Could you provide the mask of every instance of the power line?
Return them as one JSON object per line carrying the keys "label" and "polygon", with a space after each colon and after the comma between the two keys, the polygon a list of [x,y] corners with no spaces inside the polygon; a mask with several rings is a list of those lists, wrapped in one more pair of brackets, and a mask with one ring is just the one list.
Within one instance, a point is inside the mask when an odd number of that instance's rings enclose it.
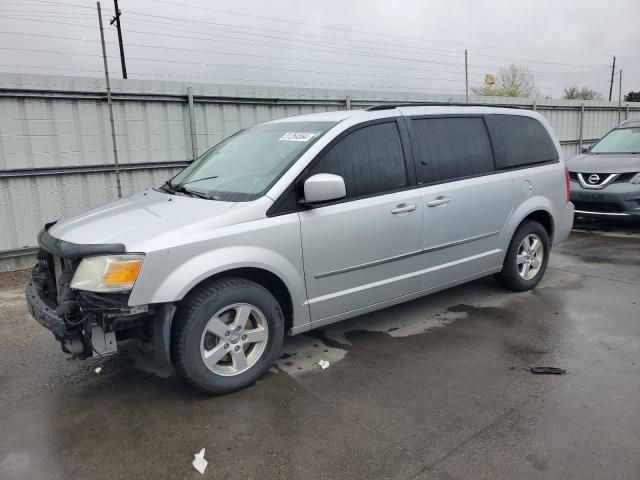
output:
{"label": "power line", "polygon": [[[351,55],[352,51],[336,50],[328,50],[289,44],[279,44],[260,42],[242,39],[241,37],[227,36],[209,33],[208,36],[215,36],[226,39],[240,39],[244,41],[225,40],[226,43],[235,43],[245,45],[250,44],[265,47],[276,47],[290,49],[295,49],[335,54],[342,54]],[[159,36],[170,36],[175,38],[179,38],[201,40],[213,42],[211,38],[184,35],[168,34],[158,34],[153,32],[134,30],[129,30],[130,33],[134,33]],[[433,63],[446,64],[463,67],[463,63],[447,62],[436,62],[419,59],[410,59],[413,61],[425,63]],[[550,75],[555,75],[569,77],[575,76],[569,73],[565,74],[560,72],[546,72],[539,70],[530,70],[534,73],[542,73]],[[471,64],[471,66],[483,68],[495,69],[500,67],[495,65],[475,64]],[[587,75],[600,76],[601,74],[583,72],[579,75]],[[229,52],[223,52],[232,55],[242,55]],[[174,31],[186,31],[179,29],[174,29]],[[354,55],[357,55],[361,52],[355,52]],[[130,22],[142,23],[138,21],[132,21]],[[212,54],[217,52],[208,52]]]}
{"label": "power line", "polygon": [[[319,25],[295,20],[285,19],[231,11],[196,5],[165,0],[154,0],[158,3],[162,3],[172,5],[211,11],[232,15],[255,18],[265,20],[298,25],[304,25],[316,28],[322,28],[345,31],[353,33],[359,33],[369,35],[392,37],[408,39],[416,41],[445,44],[464,46],[474,46],[484,48],[507,50],[515,50],[505,47],[501,47],[485,45],[475,45],[468,43],[443,41],[441,40],[432,40],[419,37],[378,32],[326,25]],[[517,49],[523,51],[528,51],[542,53],[557,53],[573,55],[606,56],[610,56],[610,54],[565,52],[554,52],[539,50],[535,50]]]}
{"label": "power line", "polygon": [[[380,55],[372,55],[361,52],[351,52],[348,50],[338,50],[331,51],[308,48],[303,49],[310,51],[323,51],[327,53],[333,53],[349,55],[366,56],[377,58],[389,58],[401,61],[410,61],[422,63],[430,63],[438,65],[450,65],[458,67],[462,67],[462,65],[454,62],[439,62],[413,58],[384,56]],[[283,48],[293,48],[302,49],[297,45],[280,45],[266,44],[262,42],[257,44],[263,46],[271,46]],[[348,62],[324,61],[321,63],[334,64],[343,64],[351,66],[366,66],[361,64],[352,64]],[[407,67],[387,66],[384,68],[391,68],[403,70],[428,71],[424,69],[418,69]],[[87,28],[85,25],[75,24],[71,24],[67,22],[62,22],[48,21],[47,23],[70,25]],[[556,72],[543,73],[543,75],[554,75],[569,78],[570,74],[563,74]],[[244,55],[236,52],[209,52],[206,53],[230,55]],[[480,54],[474,55],[489,58],[502,58],[507,59],[511,57],[504,57]],[[200,40],[211,40],[198,37],[191,37],[175,35],[170,35],[177,38],[192,38]],[[153,32],[137,32],[141,34],[151,35],[168,36],[165,34],[157,34]],[[475,65],[471,65],[478,68],[498,68],[497,66]],[[456,72],[437,70],[429,70],[434,72],[458,74],[460,72]],[[284,60],[302,61],[304,59],[288,58],[279,57]],[[159,47],[150,45],[140,44],[138,45],[155,48],[172,48],[170,47]],[[344,72],[317,72],[328,74],[344,74]],[[20,20],[43,21],[38,19],[24,19],[20,18]],[[248,68],[246,67],[227,65],[232,68]],[[146,58],[143,60],[158,61],[161,59],[152,59]],[[532,63],[544,63],[528,59]],[[404,77],[406,78],[422,80],[416,77]],[[300,41],[295,39],[284,39],[288,41]],[[233,32],[242,35],[247,32]],[[590,68],[593,66],[582,66],[585,68]],[[531,73],[539,73],[539,71],[535,70]],[[455,79],[445,79],[449,81],[455,81]],[[154,20],[146,20],[149,22],[154,22]],[[260,56],[264,58],[270,58],[267,56]],[[268,67],[260,67],[263,69],[268,69]],[[270,57],[276,60],[278,57]],[[569,66],[562,63],[561,66]],[[224,64],[217,64],[223,67]],[[592,68],[599,68],[596,65]],[[243,43],[248,43],[245,39]],[[198,28],[206,28],[202,27],[195,26]],[[183,49],[185,52],[189,49]],[[261,34],[253,34],[259,36]],[[355,48],[363,48],[359,46]],[[293,68],[289,70],[295,71]],[[365,73],[361,75],[367,76]],[[373,67],[380,67],[371,65]],[[590,74],[595,75],[600,76],[597,74]],[[434,78],[433,80],[439,80]]]}
{"label": "power line", "polygon": [[[153,32],[134,31],[131,32],[148,35],[163,36],[161,37],[169,36],[177,38],[187,38],[199,40],[212,41],[212,40],[206,38],[171,34],[160,34]],[[328,51],[304,47],[287,45],[278,45],[261,43],[258,45],[267,46],[271,46],[287,48],[294,48],[315,51]],[[463,67],[461,66],[463,65],[452,62],[433,62],[417,59],[412,60],[422,63],[427,63],[446,64]],[[498,68],[495,66],[471,64],[472,67],[487,69],[485,68],[493,69]],[[72,24],[65,22],[47,21],[51,23],[67,25],[73,25],[83,27],[87,27],[84,25],[76,24]],[[408,69],[419,71],[423,69],[412,69],[409,67],[403,67],[389,66],[387,67],[410,70]],[[327,53],[339,53],[349,55],[349,52],[330,52]],[[550,73],[544,75],[563,75],[557,73],[550,72]],[[225,54],[232,55],[232,52],[218,52]],[[332,62],[335,63],[340,63],[349,65],[349,62]],[[293,58],[288,58],[284,60],[297,60]],[[569,79],[569,74],[563,76]],[[41,22],[44,20],[31,20]],[[457,72],[447,72],[448,73],[459,73]],[[150,45],[145,45],[149,47],[154,47]],[[533,71],[533,73],[538,73],[538,71]],[[235,55],[244,55],[236,53]],[[140,44],[142,47],[144,44]]]}
{"label": "power line", "polygon": [[[18,32],[0,31],[0,34],[5,34],[22,36],[33,37],[39,37],[60,39],[77,41],[90,42],[100,43],[100,40],[88,39],[77,37],[62,36],[46,34],[30,33],[22,32]],[[105,42],[108,44],[116,44],[113,42]]]}
{"label": "power line", "polygon": [[[257,30],[268,30],[255,27],[248,27],[226,24],[218,22],[211,22],[199,20],[193,20],[181,18],[156,15],[140,12],[133,10],[128,10],[133,15],[162,19],[163,21],[156,20],[156,23],[163,23],[167,25],[175,25],[177,22],[179,26],[183,26],[186,21],[192,29],[194,24],[199,24],[208,27],[212,26],[214,27],[230,29],[243,29],[249,28]],[[602,68],[602,65],[585,65],[543,61],[531,59],[526,59],[528,62],[533,63],[547,64],[556,66],[560,66],[582,68]],[[234,33],[270,38],[281,40],[302,42],[300,41],[304,41],[280,36],[241,31],[235,31]],[[518,57],[504,57],[481,54],[475,54],[475,55],[487,57],[518,60]],[[315,42],[310,42],[307,39],[303,42],[324,46],[331,46],[331,44]],[[366,47],[362,46],[356,48],[375,49],[375,47]],[[434,55],[453,56],[445,54],[430,54]],[[457,52],[457,56],[461,56],[463,52]]]}
{"label": "power line", "polygon": [[[364,31],[352,29],[345,29],[341,27],[334,27],[330,25],[323,25],[322,28],[327,28],[331,29],[336,28],[343,30],[358,32],[380,36],[387,36],[412,39],[410,40],[414,41],[449,44],[465,46],[463,47],[474,46],[480,48],[485,48],[512,51],[523,51],[559,55],[609,56],[608,54],[579,52],[555,51],[515,48],[500,46],[480,45],[458,42],[448,42],[425,39],[424,38]],[[157,0],[158,2],[173,5],[212,11],[229,14],[229,15],[255,17],[273,21],[290,23],[298,25],[303,23],[298,21],[286,20],[279,18],[260,16],[238,12],[234,12],[223,10],[176,2]],[[67,3],[50,0],[24,0],[30,2],[38,2],[29,6],[59,5],[65,8],[73,7],[80,8],[92,8],[87,6],[71,3]],[[370,40],[362,40],[350,38],[343,38],[342,41],[361,42],[369,44],[374,43],[385,45],[397,46],[405,48],[414,48],[424,49],[424,47],[401,44],[392,44]],[[328,37],[307,32],[302,33],[278,30],[270,30],[295,35],[301,35],[305,37],[312,36],[324,38],[338,38],[334,37]],[[431,50],[449,51],[453,52],[458,50],[435,49],[431,46]],[[143,15],[147,14],[143,12],[137,12]],[[185,19],[191,23],[192,20]],[[314,26],[318,27],[318,25],[308,24]],[[531,58],[526,61],[533,61]]]}
{"label": "power line", "polygon": [[34,19],[27,18],[23,18],[12,16],[0,15],[1,18],[12,19],[24,21],[58,24],[68,26],[73,26],[81,28],[85,28],[93,30],[96,28],[85,24],[80,24],[65,22],[60,22],[52,20]]}
{"label": "power line", "polygon": [[94,11],[94,7],[90,7],[85,5],[81,5],[72,3],[60,2],[49,0],[22,0],[18,2],[12,2],[9,0],[5,0],[5,3],[11,3],[16,4],[20,6],[28,6],[33,7],[48,6],[53,5],[62,6],[66,8],[71,7],[87,9]]}
{"label": "power line", "polygon": [[31,66],[24,65],[6,64],[0,64],[0,67],[27,69],[53,70],[69,72],[83,72],[100,73],[104,73],[100,70],[84,69],[76,69],[64,67],[53,67]]}
{"label": "power line", "polygon": [[[380,89],[384,87],[377,85],[343,84],[333,83],[311,82],[297,81],[293,83],[289,83],[273,80],[260,79],[260,82],[278,84],[284,86],[294,86],[299,84],[306,85],[312,88],[316,87],[320,85],[324,86],[343,87],[370,88]],[[139,75],[161,77],[194,78],[212,79],[226,81],[240,81],[249,82],[255,85],[256,84],[254,79],[241,78],[206,76],[208,75],[198,75],[188,74],[184,75],[149,73],[140,73],[136,72],[131,74]],[[427,91],[441,91],[452,93],[456,92],[461,93],[458,90],[429,88],[425,90],[425,87],[408,87],[397,87],[405,90]]]}
{"label": "power line", "polygon": [[[384,58],[408,61],[415,61],[419,62],[461,65],[454,62],[438,62],[412,58],[401,57],[397,57],[385,55],[368,54],[363,52],[351,52],[347,50],[338,50],[330,52],[325,50],[324,53],[345,53],[349,54],[351,53],[362,56],[370,56],[376,58]],[[600,68],[599,66],[591,65],[577,65],[553,62],[538,61],[531,59],[526,59],[527,62],[533,63],[548,64],[565,67],[569,66],[585,68]],[[520,60],[525,60],[512,57],[493,56],[482,54],[476,54],[474,55],[492,58],[496,58]],[[222,24],[211,22],[197,22],[202,23],[217,25],[229,28]],[[261,34],[254,34],[250,32],[234,32],[234,33],[258,35],[259,36],[264,36]],[[152,17],[168,18],[170,17],[163,17],[151,15]],[[156,23],[168,23],[166,22],[160,22],[156,21]],[[296,39],[284,39],[291,41]],[[33,19],[27,19],[33,21],[38,21]],[[281,45],[272,45],[275,46],[283,46]],[[148,34],[149,32],[143,32]]]}
{"label": "power line", "polygon": [[[241,65],[214,63],[205,63],[197,61],[172,60],[164,58],[140,57],[129,57],[133,60],[153,62],[185,64],[212,67],[221,67],[250,69],[284,71],[296,73],[308,73],[334,75],[361,76],[380,78],[388,78],[416,80],[429,80],[457,82],[461,79],[418,77],[412,77],[393,75],[389,75],[373,74],[357,72],[338,72],[309,70],[293,69],[278,66],[274,67],[251,65]],[[21,52],[84,56],[93,57],[97,57],[98,54],[52,50],[27,49],[10,47],[0,47],[0,50],[21,51]],[[117,57],[109,56],[108,58],[119,58]]]}

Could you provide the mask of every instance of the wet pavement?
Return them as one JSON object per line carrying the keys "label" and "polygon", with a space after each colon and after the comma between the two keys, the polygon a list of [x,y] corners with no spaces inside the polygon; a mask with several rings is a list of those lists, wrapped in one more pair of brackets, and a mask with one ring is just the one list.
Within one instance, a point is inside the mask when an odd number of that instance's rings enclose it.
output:
{"label": "wet pavement", "polygon": [[[128,354],[85,362],[67,361],[49,334],[29,318],[22,296],[23,275],[0,279],[0,479],[136,478],[346,478],[443,479],[520,478],[640,478],[640,227],[583,222],[567,241],[554,251],[546,277],[534,292],[506,293],[489,278],[286,340],[282,358],[265,378],[244,391],[220,397],[199,395],[174,377],[164,378],[135,369]],[[203,447],[209,464],[203,477],[192,468],[191,459]],[[529,366],[557,366],[567,370],[567,375],[532,375]],[[323,358],[332,364],[324,371],[316,363]]]}

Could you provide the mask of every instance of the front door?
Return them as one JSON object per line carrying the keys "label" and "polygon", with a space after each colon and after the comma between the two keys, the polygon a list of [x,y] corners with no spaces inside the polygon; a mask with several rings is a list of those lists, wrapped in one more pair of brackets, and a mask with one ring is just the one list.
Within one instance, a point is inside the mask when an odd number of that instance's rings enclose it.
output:
{"label": "front door", "polygon": [[344,177],[347,194],[346,198],[330,205],[320,206],[300,212],[304,266],[308,300],[312,321],[327,319],[417,291],[419,284],[416,262],[422,247],[422,206],[419,190],[412,187],[412,179],[407,171],[403,145],[396,120],[387,120],[358,127],[342,135],[316,159],[304,178],[320,173],[336,174]]}

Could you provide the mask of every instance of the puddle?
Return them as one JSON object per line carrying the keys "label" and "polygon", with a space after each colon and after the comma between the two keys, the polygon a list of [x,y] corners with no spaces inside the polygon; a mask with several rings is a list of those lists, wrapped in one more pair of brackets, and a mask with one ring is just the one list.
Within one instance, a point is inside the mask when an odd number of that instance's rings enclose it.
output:
{"label": "puddle", "polygon": [[[383,333],[393,338],[400,338],[425,334],[434,329],[444,328],[453,322],[473,318],[479,310],[494,309],[494,318],[506,321],[511,319],[509,304],[519,298],[539,294],[535,291],[518,293],[507,292],[499,287],[489,278],[460,286],[419,299],[340,322],[285,339],[283,353],[276,363],[280,370],[292,376],[300,375],[315,370],[319,375],[323,372],[317,363],[322,359],[329,361],[332,367],[346,357],[352,344],[350,340],[359,341],[351,334],[355,331],[377,333]],[[549,269],[539,288],[569,288],[581,284],[584,275]]]}

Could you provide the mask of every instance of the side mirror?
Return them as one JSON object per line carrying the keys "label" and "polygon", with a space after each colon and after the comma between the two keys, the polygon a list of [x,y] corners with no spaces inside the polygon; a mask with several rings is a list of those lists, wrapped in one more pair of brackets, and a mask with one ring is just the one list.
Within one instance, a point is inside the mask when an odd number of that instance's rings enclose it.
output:
{"label": "side mirror", "polygon": [[344,180],[341,176],[331,174],[321,173],[309,177],[304,183],[304,203],[307,204],[326,202],[343,198],[346,196],[346,188]]}
{"label": "side mirror", "polygon": [[581,153],[584,154],[589,152],[591,148],[591,146],[583,146],[581,150]]}

